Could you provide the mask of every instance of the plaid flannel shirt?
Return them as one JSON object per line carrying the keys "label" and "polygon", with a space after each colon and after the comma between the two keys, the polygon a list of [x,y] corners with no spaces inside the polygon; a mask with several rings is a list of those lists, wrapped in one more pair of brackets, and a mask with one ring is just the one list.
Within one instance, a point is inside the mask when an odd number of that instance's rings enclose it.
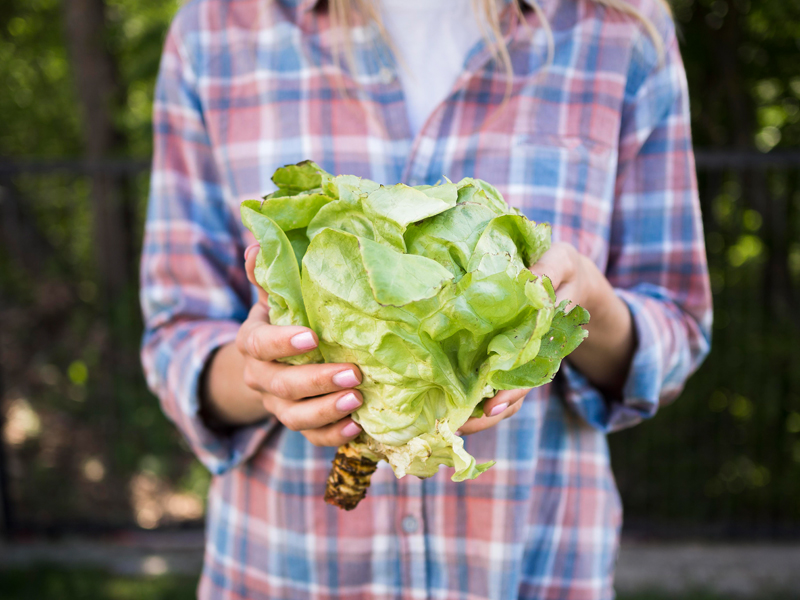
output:
{"label": "plaid flannel shirt", "polygon": [[[554,54],[548,59],[547,38],[533,10],[524,11],[531,29],[512,26],[508,4],[503,19],[514,72],[510,98],[503,104],[508,79],[482,42],[471,51],[452,93],[431,115],[414,140],[410,135],[403,95],[392,56],[373,25],[359,25],[353,30],[355,72],[334,60],[326,5],[311,0],[192,0],[179,11],[167,39],[158,82],[154,114],[155,150],[143,255],[141,296],[146,325],[142,356],[148,382],[200,460],[214,473],[208,510],[205,564],[199,588],[200,598],[251,599],[461,599],[562,598],[574,600],[610,598],[621,517],[620,500],[610,468],[606,433],[654,415],[660,403],[673,397],[709,350],[711,304],[691,143],[686,81],[673,23],[655,0],[631,0],[656,26],[665,43],[663,61],[640,21],[586,0],[538,0],[553,28]],[[322,496],[334,449],[316,447],[272,419],[222,435],[208,428],[198,413],[198,379],[212,351],[233,340],[255,297],[243,268],[242,250],[253,240],[239,220],[239,201],[272,192],[270,177],[276,167],[311,158],[329,172],[354,174],[385,183],[421,184],[470,176],[487,179],[532,220],[551,222],[554,240],[569,241],[601,268],[632,312],[638,345],[622,396],[607,399],[566,362],[554,383],[531,391],[517,414],[493,428],[467,437],[466,448],[479,462],[494,460],[497,465],[475,480],[454,484],[446,467],[431,479],[395,478],[385,464],[377,471],[366,499],[350,514],[323,503]]]}

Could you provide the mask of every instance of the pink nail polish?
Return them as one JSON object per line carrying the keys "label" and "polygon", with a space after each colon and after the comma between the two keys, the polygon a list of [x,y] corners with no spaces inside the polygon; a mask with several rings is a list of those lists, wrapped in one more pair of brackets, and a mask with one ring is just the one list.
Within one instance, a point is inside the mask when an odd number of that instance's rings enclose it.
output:
{"label": "pink nail polish", "polygon": [[309,350],[315,348],[317,344],[312,333],[308,332],[303,332],[292,337],[290,340],[291,345],[298,350]]}
{"label": "pink nail polish", "polygon": [[345,388],[353,387],[359,385],[359,382],[353,370],[348,370],[337,373],[332,378],[334,384],[340,387]]}
{"label": "pink nail polish", "polygon": [[509,404],[506,402],[495,406],[490,412],[490,416],[494,417],[500,414],[508,408]]}
{"label": "pink nail polish", "polygon": [[361,405],[361,401],[356,395],[352,393],[348,393],[340,398],[336,401],[335,405],[337,409],[342,412],[349,412],[356,409]]}
{"label": "pink nail polish", "polygon": [[351,437],[356,435],[361,432],[361,428],[356,422],[351,422],[341,429],[341,434],[346,437]]}
{"label": "pink nail polish", "polygon": [[248,256],[252,249],[256,248],[260,248],[260,244],[258,243],[253,243],[246,248],[244,252],[244,257],[245,261],[247,260]]}

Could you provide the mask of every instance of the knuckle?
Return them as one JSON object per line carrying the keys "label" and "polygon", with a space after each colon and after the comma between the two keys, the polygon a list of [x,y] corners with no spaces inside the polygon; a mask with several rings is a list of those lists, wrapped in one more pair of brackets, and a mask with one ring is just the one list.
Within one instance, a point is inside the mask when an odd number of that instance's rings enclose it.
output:
{"label": "knuckle", "polygon": [[276,417],[279,422],[281,419],[277,416],[278,412],[276,399],[272,394],[262,392],[261,399],[262,405],[267,411],[267,412]]}
{"label": "knuckle", "polygon": [[260,387],[257,379],[252,369],[247,365],[244,370],[243,376],[243,380],[246,386],[252,389],[257,389]]}
{"label": "knuckle", "polygon": [[258,334],[258,330],[254,330],[248,337],[246,343],[246,351],[252,356],[257,358],[262,356],[263,344],[261,339]]}
{"label": "knuckle", "polygon": [[289,400],[295,399],[293,397],[291,386],[283,376],[277,376],[272,379],[270,383],[270,392],[281,398]]}
{"label": "knuckle", "polygon": [[281,416],[281,421],[284,426],[288,429],[292,431],[300,431],[302,428],[298,419],[296,415],[290,410],[285,410]]}
{"label": "knuckle", "polygon": [[328,385],[329,377],[322,369],[315,369],[311,374],[309,378],[309,382],[314,389],[319,390],[325,389]]}
{"label": "knuckle", "polygon": [[235,340],[237,349],[240,353],[244,354],[248,353],[247,342],[248,335],[245,327],[241,327],[238,332]]}

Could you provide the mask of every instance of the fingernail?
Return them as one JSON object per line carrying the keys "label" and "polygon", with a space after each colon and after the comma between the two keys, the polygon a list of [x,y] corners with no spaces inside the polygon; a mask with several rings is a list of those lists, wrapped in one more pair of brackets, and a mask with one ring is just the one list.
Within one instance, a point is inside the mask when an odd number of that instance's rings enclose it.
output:
{"label": "fingernail", "polygon": [[507,409],[509,404],[506,402],[507,403],[503,403],[496,405],[491,411],[489,415],[493,417],[498,415]]}
{"label": "fingernail", "polygon": [[455,431],[455,435],[460,436],[464,433],[460,430],[456,430],[458,431]]}
{"label": "fingernail", "polygon": [[289,340],[292,346],[299,350],[309,350],[316,347],[317,344],[312,333],[310,332],[304,332],[294,336]]}
{"label": "fingernail", "polygon": [[245,262],[248,258],[248,256],[252,249],[256,248],[260,248],[260,244],[258,243],[253,243],[246,248],[244,252],[244,256]]}
{"label": "fingernail", "polygon": [[351,437],[357,435],[361,431],[361,427],[355,422],[351,422],[344,426],[341,431],[341,434],[346,437]]}
{"label": "fingernail", "polygon": [[343,371],[336,374],[332,377],[333,382],[338,386],[344,388],[353,387],[359,384],[359,382],[353,370],[346,370],[348,371]]}
{"label": "fingernail", "polygon": [[342,412],[349,412],[357,408],[362,404],[360,399],[356,395],[352,393],[348,393],[340,398],[336,401],[335,405],[337,409]]}

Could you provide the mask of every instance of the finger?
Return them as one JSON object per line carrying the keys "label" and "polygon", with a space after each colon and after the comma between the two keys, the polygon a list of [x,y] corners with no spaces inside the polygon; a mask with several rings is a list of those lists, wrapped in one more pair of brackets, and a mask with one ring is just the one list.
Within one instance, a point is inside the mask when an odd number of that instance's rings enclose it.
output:
{"label": "finger", "polygon": [[578,297],[580,293],[579,287],[576,283],[571,281],[560,286],[556,293],[556,299],[559,304],[564,300],[569,300],[570,304],[567,310],[570,310],[574,305],[582,303],[582,299]]}
{"label": "finger", "polygon": [[362,430],[359,424],[354,421],[350,418],[346,418],[338,422],[321,428],[301,432],[309,441],[316,446],[328,446],[337,447],[354,439]]}
{"label": "finger", "polygon": [[245,265],[248,281],[256,287],[258,291],[258,302],[266,305],[268,296],[267,292],[258,284],[255,278],[255,269],[256,261],[260,251],[260,246],[257,242],[247,247],[244,253]]}
{"label": "finger", "polygon": [[[258,302],[251,307],[248,316],[247,321],[262,322],[260,323],[269,324],[269,307],[264,303]],[[255,323],[248,323],[248,326],[255,326]]]}
{"label": "finger", "polygon": [[547,276],[550,280],[555,290],[558,290],[562,283],[570,278],[574,269],[574,262],[571,253],[574,248],[568,244],[561,242],[555,244],[546,252],[542,256],[535,264],[530,267],[530,271],[539,276]]}
{"label": "finger", "polygon": [[489,417],[493,417],[498,415],[505,411],[508,407],[522,401],[530,389],[530,388],[525,389],[505,390],[500,391],[492,398],[486,401],[484,405],[484,414]]}
{"label": "finger", "polygon": [[265,321],[268,310],[259,304],[262,308],[254,307],[251,311],[255,318],[246,320],[238,332],[236,341],[238,350],[243,354],[262,361],[271,361],[277,359],[306,353],[318,346],[318,339],[315,333],[309,328],[297,326],[279,326],[271,325]]}
{"label": "finger", "polygon": [[522,406],[521,401],[507,407],[500,415],[492,417],[472,417],[458,430],[457,435],[470,435],[494,426],[501,421],[512,416],[518,412]]}
{"label": "finger", "polygon": [[340,421],[362,405],[363,400],[359,392],[352,390],[343,391],[301,401],[291,401],[279,399],[276,405],[276,416],[281,423],[289,429],[295,431],[303,431],[321,428]]}
{"label": "finger", "polygon": [[361,373],[355,365],[344,363],[329,363],[294,366],[272,362],[263,364],[265,386],[266,391],[281,398],[289,400],[298,400],[322,395],[346,389],[353,388],[361,383]]}

